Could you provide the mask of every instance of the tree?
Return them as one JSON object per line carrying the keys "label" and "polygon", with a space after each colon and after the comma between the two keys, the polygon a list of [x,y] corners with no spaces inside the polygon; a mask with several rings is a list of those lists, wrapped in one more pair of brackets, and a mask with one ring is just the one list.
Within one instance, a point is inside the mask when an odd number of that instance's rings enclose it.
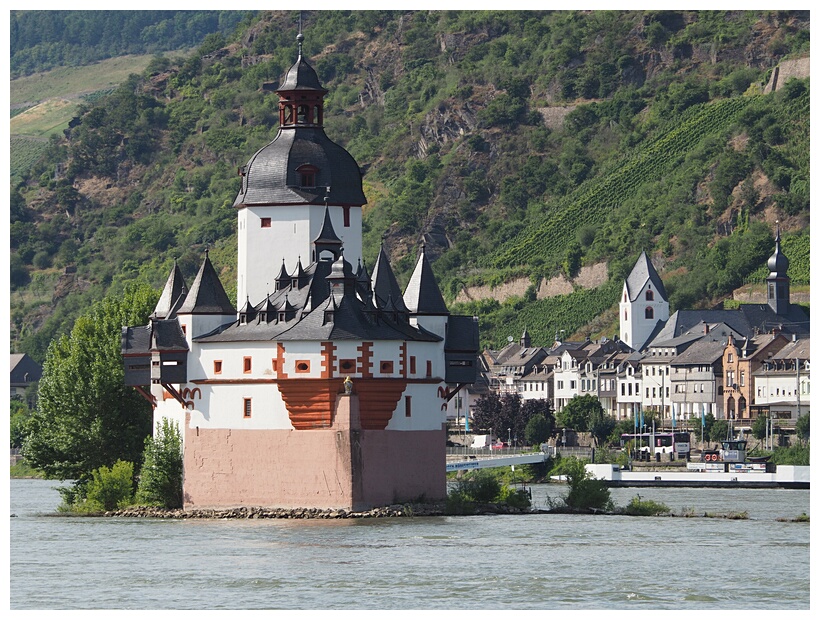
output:
{"label": "tree", "polygon": [[539,445],[547,440],[551,434],[551,425],[543,414],[539,413],[530,418],[525,428],[524,436],[527,443],[531,446]]}
{"label": "tree", "polygon": [[92,471],[103,466],[110,467],[119,460],[135,463],[140,462],[145,437],[151,433],[151,409],[149,404],[131,388],[124,385],[124,374],[120,348],[122,325],[145,324],[158,299],[158,293],[145,284],[136,284],[117,294],[111,294],[95,304],[77,319],[70,333],[52,341],[49,346],[39,386],[37,411],[33,412],[27,427],[22,453],[30,465],[43,471],[48,478],[86,482],[91,479]]}
{"label": "tree", "polygon": [[809,418],[810,414],[806,413],[806,414],[799,416],[796,421],[795,428],[797,435],[800,440],[805,441],[809,440],[810,436],[810,422]]}
{"label": "tree", "polygon": [[598,447],[606,442],[616,425],[615,419],[611,416],[605,414],[602,408],[598,409],[594,409],[591,414],[589,424],[589,430]]}
{"label": "tree", "polygon": [[756,439],[761,440],[765,439],[767,435],[767,427],[769,419],[768,416],[763,416],[761,415],[756,418],[751,427],[751,433]]}
{"label": "tree", "polygon": [[729,427],[727,420],[716,420],[712,425],[708,436],[710,441],[715,442],[722,442],[727,438]]}
{"label": "tree", "polygon": [[136,501],[141,505],[157,505],[166,508],[180,508],[183,504],[182,488],[183,476],[183,463],[182,440],[178,425],[164,417],[161,423],[157,422],[155,435],[145,439],[144,460],[140,475]]}
{"label": "tree", "polygon": [[563,428],[569,428],[582,432],[590,430],[590,423],[595,415],[603,416],[603,409],[598,398],[588,394],[586,395],[573,397],[567,404],[556,416],[556,420],[559,426]]}

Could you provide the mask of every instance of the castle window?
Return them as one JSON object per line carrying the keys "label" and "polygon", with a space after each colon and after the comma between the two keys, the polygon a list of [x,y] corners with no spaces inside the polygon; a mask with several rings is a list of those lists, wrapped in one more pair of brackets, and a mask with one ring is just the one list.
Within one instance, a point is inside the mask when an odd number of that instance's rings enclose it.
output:
{"label": "castle window", "polygon": [[652,307],[647,307],[645,310],[645,318],[648,319],[653,319],[654,317],[654,311]]}
{"label": "castle window", "polygon": [[276,373],[278,373],[279,369],[278,360],[276,359],[272,359],[272,371]]}
{"label": "castle window", "polygon": [[300,183],[300,187],[316,187],[316,174],[318,171],[317,167],[309,164],[305,164],[298,167],[296,171],[299,175]]}
{"label": "castle window", "polygon": [[426,377],[432,377],[432,361],[428,360],[426,364]]}
{"label": "castle window", "polygon": [[345,373],[355,372],[356,364],[355,360],[349,359],[341,359],[340,362],[340,370]]}
{"label": "castle window", "polygon": [[243,418],[250,418],[252,413],[252,403],[250,398],[243,398]]}
{"label": "castle window", "polygon": [[414,356],[410,356],[410,373],[415,375],[416,371],[416,357]]}
{"label": "castle window", "polygon": [[645,297],[646,301],[653,301],[654,299],[654,292],[651,290],[647,290],[645,294]]}
{"label": "castle window", "polygon": [[214,366],[214,374],[221,374],[222,372],[222,361],[220,360],[216,360],[213,362]]}
{"label": "castle window", "polygon": [[407,417],[411,417],[411,396],[405,396],[405,416]]}
{"label": "castle window", "polygon": [[261,218],[261,227],[264,228],[270,228],[271,226],[271,218],[269,217],[265,217]]}
{"label": "castle window", "polygon": [[296,373],[306,373],[310,372],[310,360],[300,360],[295,363]]}
{"label": "castle window", "polygon": [[384,374],[393,374],[394,365],[393,361],[381,361],[380,364],[380,372]]}
{"label": "castle window", "polygon": [[251,373],[252,367],[251,357],[244,357],[243,360],[243,373],[247,374]]}

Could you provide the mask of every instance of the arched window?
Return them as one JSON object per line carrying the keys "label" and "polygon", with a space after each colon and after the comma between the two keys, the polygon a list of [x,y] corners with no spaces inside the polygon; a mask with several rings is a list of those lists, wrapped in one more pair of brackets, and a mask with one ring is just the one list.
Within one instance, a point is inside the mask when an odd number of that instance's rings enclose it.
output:
{"label": "arched window", "polygon": [[654,311],[652,307],[647,307],[645,310],[645,318],[648,319],[654,319]]}
{"label": "arched window", "polygon": [[651,290],[647,290],[645,294],[645,297],[646,301],[653,301],[654,299],[654,292]]}
{"label": "arched window", "polygon": [[299,175],[299,183],[301,187],[316,187],[316,173],[318,172],[318,168],[309,164],[305,164],[297,167],[297,172]]}

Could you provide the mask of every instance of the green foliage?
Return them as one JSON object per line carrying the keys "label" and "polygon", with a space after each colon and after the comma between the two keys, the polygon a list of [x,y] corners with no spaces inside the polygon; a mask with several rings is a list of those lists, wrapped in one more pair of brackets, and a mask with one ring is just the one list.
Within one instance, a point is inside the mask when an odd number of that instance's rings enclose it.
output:
{"label": "green foliage", "polygon": [[530,507],[531,501],[528,494],[525,490],[511,488],[500,481],[500,474],[489,469],[479,469],[465,474],[456,482],[447,499],[447,513],[452,514],[472,514],[475,510],[475,504],[503,503],[515,508],[525,509]]}
{"label": "green foliage", "polygon": [[456,484],[453,492],[460,494],[472,502],[485,503],[493,502],[498,496],[502,487],[495,474],[485,469],[479,469],[469,474],[462,477]]}
{"label": "green foliage", "polygon": [[141,505],[154,505],[166,508],[181,508],[183,501],[182,490],[183,470],[182,438],[177,424],[163,417],[162,423],[158,422],[154,436],[146,438],[143,464],[141,469],[136,497],[136,502]]}
{"label": "green foliage", "polygon": [[561,460],[567,478],[568,492],[563,498],[564,505],[574,511],[593,511],[600,510],[611,511],[613,507],[610,492],[604,481],[596,479],[585,469],[583,461],[572,458]]}
{"label": "green foliage", "polygon": [[752,436],[759,440],[763,440],[767,435],[767,429],[769,421],[768,416],[759,415],[752,424],[751,428],[751,432]]}
{"label": "green foliage", "polygon": [[785,447],[778,447],[774,450],[771,462],[780,465],[785,465],[810,466],[810,444],[801,442],[796,445]]}
{"label": "green foliage", "polygon": [[110,511],[125,507],[133,502],[134,484],[134,467],[133,463],[118,460],[110,469],[104,466],[92,471],[92,477],[86,489],[86,500],[82,511]]}
{"label": "green foliage", "polygon": [[810,414],[806,413],[798,417],[796,421],[795,426],[796,433],[799,439],[803,441],[808,441],[810,438]]}
{"label": "green foliage", "polygon": [[671,513],[670,508],[663,503],[641,499],[640,495],[635,495],[624,509],[625,514],[633,516],[653,516]]}
{"label": "green foliage", "polygon": [[[563,409],[556,414],[556,421],[559,427],[564,428],[568,428],[582,432],[589,431],[593,422],[600,425],[604,424],[604,415],[602,406],[599,400],[590,394],[576,396],[571,399]],[[603,436],[604,437],[608,436],[612,429],[611,426]],[[602,426],[598,430],[603,430]]]}
{"label": "green foliage", "polygon": [[552,427],[546,416],[539,413],[530,418],[526,425],[524,433],[525,440],[529,446],[537,446],[546,441],[550,436],[552,432]]}
{"label": "green foliage", "polygon": [[250,12],[228,11],[150,11],[146,10],[102,11],[12,11],[10,24],[11,66],[12,76],[46,70],[54,66],[87,64],[110,57],[195,46],[209,33],[230,32]]}
{"label": "green foliage", "polygon": [[24,459],[20,459],[15,464],[10,466],[9,474],[11,478],[43,478],[43,473],[40,471],[34,468]]}
{"label": "green foliage", "polygon": [[9,427],[10,435],[10,448],[20,448],[24,440],[26,431],[26,425],[31,414],[28,405],[22,399],[16,398],[10,398],[10,423]]}
{"label": "green foliage", "polygon": [[53,341],[49,347],[39,386],[37,410],[31,415],[22,452],[32,466],[42,470],[48,478],[89,480],[92,471],[119,461],[138,462],[145,438],[150,432],[150,405],[132,389],[125,386],[120,348],[122,326],[145,324],[157,301],[159,293],[144,285],[132,285],[120,294],[110,296],[92,306],[76,322],[70,334]]}
{"label": "green foliage", "polygon": [[722,420],[717,420],[712,424],[708,434],[709,441],[717,443],[727,440],[728,437],[729,427],[728,421],[721,419]]}

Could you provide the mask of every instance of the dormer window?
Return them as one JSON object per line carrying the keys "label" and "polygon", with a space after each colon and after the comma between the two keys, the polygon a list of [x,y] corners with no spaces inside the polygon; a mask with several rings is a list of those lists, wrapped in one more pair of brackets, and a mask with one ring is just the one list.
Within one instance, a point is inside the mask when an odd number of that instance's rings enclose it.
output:
{"label": "dormer window", "polygon": [[300,187],[311,188],[316,187],[316,174],[319,170],[318,168],[312,165],[307,164],[297,167],[297,173],[299,176]]}

